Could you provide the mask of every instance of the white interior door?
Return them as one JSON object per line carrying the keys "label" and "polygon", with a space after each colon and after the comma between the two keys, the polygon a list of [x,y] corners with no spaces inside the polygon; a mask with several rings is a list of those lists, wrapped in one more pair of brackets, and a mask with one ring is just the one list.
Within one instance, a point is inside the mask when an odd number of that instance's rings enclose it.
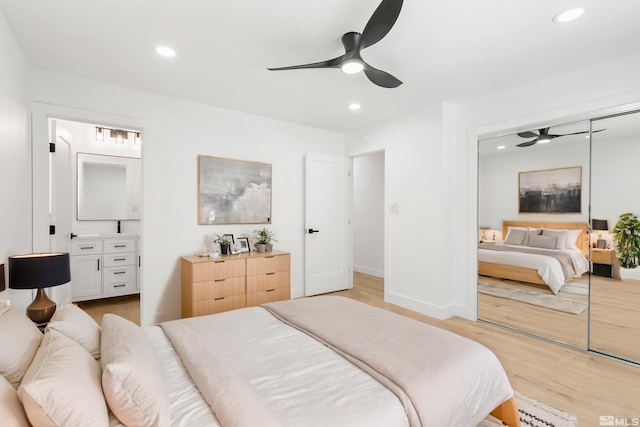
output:
{"label": "white interior door", "polygon": [[352,288],[352,233],[350,221],[352,196],[351,161],[348,157],[310,153],[306,154],[305,216],[305,295],[309,296]]}

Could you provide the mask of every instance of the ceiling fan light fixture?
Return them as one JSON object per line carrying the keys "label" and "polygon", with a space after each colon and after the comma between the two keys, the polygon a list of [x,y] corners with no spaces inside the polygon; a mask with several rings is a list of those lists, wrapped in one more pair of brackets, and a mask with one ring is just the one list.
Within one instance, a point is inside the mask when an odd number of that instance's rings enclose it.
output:
{"label": "ceiling fan light fixture", "polygon": [[364,70],[364,65],[361,61],[353,59],[352,60],[348,60],[344,62],[341,66],[341,69],[344,73],[349,74],[355,74],[360,72]]}
{"label": "ceiling fan light fixture", "polygon": [[563,23],[569,22],[579,18],[587,11],[586,7],[582,6],[563,11],[554,16],[553,22],[558,24]]}
{"label": "ceiling fan light fixture", "polygon": [[542,144],[549,143],[551,140],[551,138],[545,137],[540,137],[537,142],[537,143]]}

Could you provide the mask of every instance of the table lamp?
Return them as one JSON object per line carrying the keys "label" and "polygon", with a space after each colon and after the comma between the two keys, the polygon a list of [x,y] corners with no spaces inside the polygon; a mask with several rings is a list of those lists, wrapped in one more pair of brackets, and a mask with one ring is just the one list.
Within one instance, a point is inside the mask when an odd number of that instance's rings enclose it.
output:
{"label": "table lamp", "polygon": [[598,230],[598,239],[596,245],[597,248],[602,248],[602,249],[606,248],[606,240],[602,239],[602,231],[608,231],[608,220],[592,219],[592,230]]}
{"label": "table lamp", "polygon": [[44,290],[46,288],[70,282],[70,262],[68,253],[40,253],[36,254],[17,255],[9,257],[9,289],[38,289],[36,297],[26,310],[27,316],[36,323],[45,323],[49,321],[56,309],[56,303],[48,298]]}

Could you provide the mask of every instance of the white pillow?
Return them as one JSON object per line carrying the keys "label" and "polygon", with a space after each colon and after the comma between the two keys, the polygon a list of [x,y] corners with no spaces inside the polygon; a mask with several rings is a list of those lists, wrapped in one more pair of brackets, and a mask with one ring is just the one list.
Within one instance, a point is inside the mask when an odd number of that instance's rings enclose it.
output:
{"label": "white pillow", "polygon": [[100,378],[101,374],[99,363],[76,342],[56,331],[52,330],[47,332],[30,367],[27,371],[19,388],[18,393],[30,422],[34,427],[47,426],[109,426],[108,411],[102,391]]}
{"label": "white pillow", "polygon": [[21,402],[15,389],[3,376],[0,376],[0,421],[3,427],[29,427],[30,425]]}
{"label": "white pillow", "polygon": [[43,335],[33,322],[24,314],[10,306],[0,310],[0,375],[4,376],[9,383],[16,389],[17,389],[27,369],[31,363],[42,340]]}
{"label": "white pillow", "polygon": [[105,397],[110,409],[123,424],[136,427],[151,426],[171,426],[171,415],[169,405],[169,396],[162,366],[153,348],[145,335],[139,327],[131,322],[113,314],[105,314],[102,321],[101,348],[101,363],[103,368],[102,383]]}
{"label": "white pillow", "polygon": [[555,249],[559,249],[563,250],[566,249],[566,243],[568,236],[568,232],[565,230],[559,230],[543,229],[542,236],[551,236],[557,238]]}
{"label": "white pillow", "polygon": [[567,249],[576,249],[577,247],[577,241],[582,232],[582,230],[578,229],[572,229],[568,230],[563,230],[567,232],[567,236],[566,243],[565,245]]}
{"label": "white pillow", "polygon": [[56,311],[47,327],[47,330],[56,330],[74,341],[80,345],[92,355],[96,360],[100,360],[100,326],[84,311],[72,303],[66,303]]}

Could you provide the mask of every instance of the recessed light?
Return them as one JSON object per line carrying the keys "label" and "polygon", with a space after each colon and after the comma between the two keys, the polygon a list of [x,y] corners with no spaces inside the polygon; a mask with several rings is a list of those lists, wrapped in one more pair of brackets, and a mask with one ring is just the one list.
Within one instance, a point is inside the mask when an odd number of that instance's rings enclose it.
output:
{"label": "recessed light", "polygon": [[361,108],[360,104],[354,103],[353,103],[348,106],[348,108],[351,110],[359,110]]}
{"label": "recessed light", "polygon": [[496,147],[498,148],[496,149],[501,150],[507,148],[505,147],[507,146],[501,145]]}
{"label": "recessed light", "polygon": [[553,23],[564,23],[572,21],[582,16],[586,12],[587,8],[583,6],[580,7],[572,8],[559,13],[553,18]]}
{"label": "recessed light", "polygon": [[155,49],[158,54],[167,57],[172,57],[176,56],[176,52],[172,48],[165,46],[157,46]]}

